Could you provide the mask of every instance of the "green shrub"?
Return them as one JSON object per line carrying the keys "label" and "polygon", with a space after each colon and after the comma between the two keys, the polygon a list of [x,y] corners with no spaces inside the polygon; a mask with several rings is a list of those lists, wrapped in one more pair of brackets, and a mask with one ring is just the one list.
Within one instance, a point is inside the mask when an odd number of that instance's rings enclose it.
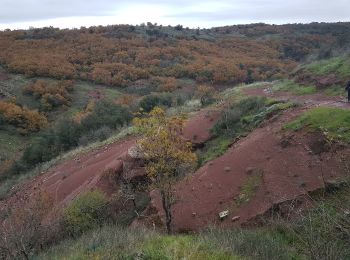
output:
{"label": "green shrub", "polygon": [[285,91],[290,92],[296,95],[303,95],[312,94],[317,92],[317,90],[315,86],[312,86],[300,85],[292,81],[288,80],[284,80],[282,81],[278,81],[272,88],[273,91]]}
{"label": "green shrub", "polygon": [[63,219],[63,223],[64,227],[68,234],[74,237],[81,234],[86,231],[97,227],[102,225],[106,220],[106,209],[108,201],[105,195],[97,191],[90,191],[80,196],[75,200],[64,210]]}
{"label": "green shrub", "polygon": [[244,131],[244,127],[245,123],[241,119],[244,117],[250,116],[259,112],[263,110],[266,106],[267,99],[259,97],[250,97],[240,101],[239,103],[234,105],[229,109],[224,112],[221,118],[215,125],[212,130],[215,136],[219,136],[225,134],[231,136],[237,136]]}
{"label": "green shrub", "polygon": [[92,130],[95,130],[103,126],[107,126],[113,129],[125,125],[131,121],[132,117],[130,111],[126,108],[109,101],[99,101],[96,105],[92,113],[82,120],[81,125],[81,131],[85,133]]}
{"label": "green shrub", "polygon": [[140,107],[146,112],[150,112],[154,107],[159,106],[171,107],[172,105],[172,95],[167,93],[163,94],[154,94],[146,96],[140,101]]}

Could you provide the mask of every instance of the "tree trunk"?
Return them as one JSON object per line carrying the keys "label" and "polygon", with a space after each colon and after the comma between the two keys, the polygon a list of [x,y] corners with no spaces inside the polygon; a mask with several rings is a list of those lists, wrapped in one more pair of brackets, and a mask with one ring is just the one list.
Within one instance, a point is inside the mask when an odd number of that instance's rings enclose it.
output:
{"label": "tree trunk", "polygon": [[162,204],[163,208],[165,212],[167,233],[170,234],[171,234],[172,231],[171,226],[172,218],[171,207],[171,203],[170,199],[171,199],[167,191],[161,190]]}

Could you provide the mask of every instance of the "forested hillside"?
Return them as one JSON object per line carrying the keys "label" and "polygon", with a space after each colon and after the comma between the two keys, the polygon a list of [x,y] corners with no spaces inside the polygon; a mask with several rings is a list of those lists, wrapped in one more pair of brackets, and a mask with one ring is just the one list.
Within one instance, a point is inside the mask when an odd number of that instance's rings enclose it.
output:
{"label": "forested hillside", "polygon": [[213,84],[231,84],[256,81],[282,77],[296,65],[296,61],[301,61],[311,54],[326,55],[336,46],[340,47],[345,46],[349,39],[350,24],[320,24],[275,26],[260,24],[255,25],[193,30],[179,26],[174,28],[149,24],[140,26],[117,26],[82,28],[78,30],[61,30],[53,28],[33,29],[26,31],[7,31],[1,33],[0,42],[0,62],[13,72],[21,73],[31,76],[43,76],[61,79],[81,79],[118,87],[126,87],[140,80],[158,77],[190,78],[200,82],[205,82]]}

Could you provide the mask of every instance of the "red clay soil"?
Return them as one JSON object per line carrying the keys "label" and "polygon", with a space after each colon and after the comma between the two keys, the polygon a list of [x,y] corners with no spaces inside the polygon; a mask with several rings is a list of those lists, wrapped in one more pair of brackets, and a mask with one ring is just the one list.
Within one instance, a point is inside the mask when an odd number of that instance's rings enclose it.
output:
{"label": "red clay soil", "polygon": [[[327,151],[327,149],[316,149],[321,143],[318,136],[304,133],[294,133],[289,135],[280,129],[284,124],[297,116],[305,109],[299,108],[286,112],[278,118],[273,118],[266,122],[263,127],[256,129],[246,138],[239,141],[223,155],[200,168],[193,176],[183,181],[176,186],[177,202],[173,207],[173,224],[174,230],[179,232],[196,231],[212,225],[231,226],[253,222],[260,216],[266,213],[274,206],[286,201],[294,200],[300,197],[308,197],[308,193],[325,187],[325,183],[345,176],[348,172],[345,163],[341,160],[342,156],[350,157],[350,149],[345,149],[336,153]],[[243,201],[245,188],[254,174],[261,174],[261,179],[248,201]],[[165,219],[158,194],[153,191],[151,204],[154,210]],[[218,213],[229,209],[229,215],[223,220],[219,220]],[[242,201],[238,205],[237,201]]]}
{"label": "red clay soil", "polygon": [[62,163],[52,168],[47,172],[36,177],[28,183],[23,185],[16,194],[4,201],[7,205],[11,205],[19,200],[24,201],[31,198],[35,194],[39,192],[46,192],[51,195],[54,200],[55,205],[59,208],[66,205],[78,195],[83,192],[97,187],[101,183],[101,179],[104,173],[110,169],[117,171],[123,166],[120,160],[127,152],[130,147],[135,144],[135,138],[127,138],[117,142],[100,148]]}
{"label": "red clay soil", "polygon": [[[1,202],[0,200],[0,208],[4,208],[7,205],[13,205],[19,201],[25,201],[29,199],[39,192],[46,192],[52,196],[57,207],[61,208],[67,205],[78,195],[94,188],[98,188],[109,194],[116,192],[107,181],[103,178],[107,172],[111,172],[118,173],[122,171],[124,164],[126,164],[128,150],[136,143],[136,137],[130,137],[117,142],[94,150],[61,163],[53,167],[46,172],[36,177],[30,181],[22,185],[14,195]],[[210,137],[209,129],[214,125],[219,115],[216,111],[213,112],[206,109],[193,116],[194,124],[191,118],[185,125],[185,136],[188,135],[190,140],[194,136],[198,136],[196,142],[206,142]],[[138,170],[131,168],[131,172]]]}
{"label": "red clay soil", "polygon": [[211,138],[210,129],[213,127],[220,117],[222,109],[207,108],[200,111],[193,116],[186,124],[183,133],[184,137],[188,140],[192,142],[195,146],[202,144],[206,142]]}

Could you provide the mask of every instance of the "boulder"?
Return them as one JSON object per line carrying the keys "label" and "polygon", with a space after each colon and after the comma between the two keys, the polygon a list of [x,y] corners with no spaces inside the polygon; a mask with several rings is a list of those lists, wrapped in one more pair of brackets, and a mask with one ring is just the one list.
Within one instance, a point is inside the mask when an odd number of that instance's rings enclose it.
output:
{"label": "boulder", "polygon": [[143,159],[144,157],[144,155],[139,145],[137,145],[130,147],[128,150],[128,155],[134,159]]}

